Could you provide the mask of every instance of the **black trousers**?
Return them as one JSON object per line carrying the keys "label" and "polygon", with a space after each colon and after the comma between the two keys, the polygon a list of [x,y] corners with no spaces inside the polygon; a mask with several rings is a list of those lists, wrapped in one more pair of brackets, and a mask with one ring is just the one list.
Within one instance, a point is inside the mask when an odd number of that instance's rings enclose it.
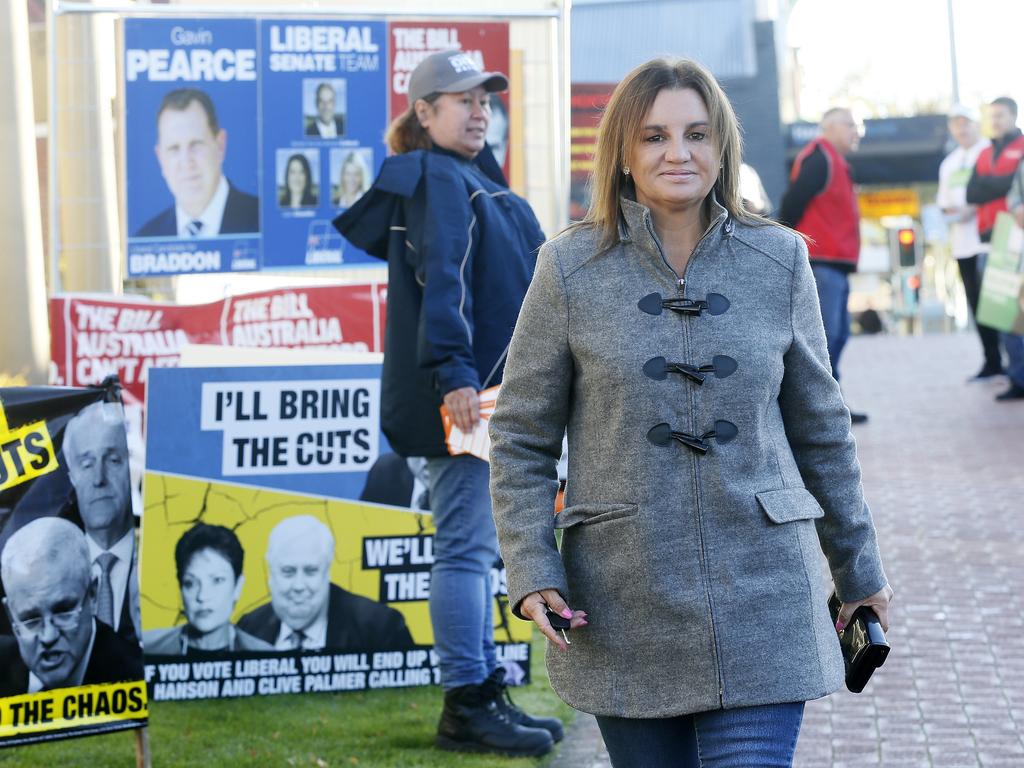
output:
{"label": "black trousers", "polygon": [[[979,299],[982,277],[978,269],[978,257],[976,255],[965,258],[956,259],[964,286],[966,295],[972,314],[975,320]],[[984,367],[990,369],[1003,369],[1002,357],[998,331],[976,323],[977,330],[983,347],[984,359]]]}

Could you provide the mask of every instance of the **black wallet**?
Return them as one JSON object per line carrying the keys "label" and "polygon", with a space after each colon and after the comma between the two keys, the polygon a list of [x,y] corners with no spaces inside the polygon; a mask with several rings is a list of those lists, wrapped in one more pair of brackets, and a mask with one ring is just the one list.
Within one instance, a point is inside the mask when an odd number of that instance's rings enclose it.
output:
{"label": "black wallet", "polygon": [[[863,690],[875,669],[883,665],[889,652],[890,648],[876,614],[873,610],[865,606],[861,606],[855,612],[844,630],[839,636],[846,671],[845,680],[847,689],[855,694]],[[829,607],[833,625],[837,620],[841,603],[834,592],[829,599]]]}

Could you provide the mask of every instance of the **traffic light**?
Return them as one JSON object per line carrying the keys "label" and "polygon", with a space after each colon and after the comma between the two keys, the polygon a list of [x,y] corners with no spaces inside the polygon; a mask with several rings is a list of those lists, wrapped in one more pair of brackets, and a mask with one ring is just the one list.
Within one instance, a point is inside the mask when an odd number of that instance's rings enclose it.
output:
{"label": "traffic light", "polygon": [[916,232],[914,228],[900,228],[897,233],[898,255],[898,263],[901,268],[911,268],[916,266],[917,257],[916,238]]}

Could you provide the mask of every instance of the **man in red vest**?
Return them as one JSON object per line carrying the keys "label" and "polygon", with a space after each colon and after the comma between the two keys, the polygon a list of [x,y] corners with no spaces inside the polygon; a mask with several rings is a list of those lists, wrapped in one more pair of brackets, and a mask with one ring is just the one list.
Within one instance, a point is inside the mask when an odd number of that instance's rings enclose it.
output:
{"label": "man in red vest", "polygon": [[[990,242],[996,218],[1000,212],[1008,210],[1007,196],[1010,192],[1024,153],[1024,136],[1016,124],[1018,110],[1016,101],[1008,97],[1000,97],[992,101],[989,107],[990,124],[993,136],[991,146],[981,151],[966,189],[966,202],[978,205],[978,232],[983,243]],[[999,401],[1024,400],[1024,340],[1021,336],[1005,333],[1001,337],[1008,360],[1007,371],[1010,381],[1009,389],[995,397]],[[983,263],[979,262],[979,269],[985,269]]]}
{"label": "man in red vest", "polygon": [[988,106],[992,136],[991,145],[980,153],[967,186],[966,202],[978,206],[977,218],[979,235],[983,243],[989,243],[997,214],[1008,210],[1006,199],[1018,167],[1024,154],[1024,136],[1016,124],[1018,110],[1017,103],[1009,97],[999,97]]}
{"label": "man in red vest", "polygon": [[[858,147],[861,127],[847,108],[832,108],[821,119],[819,136],[804,147],[797,156],[791,169],[790,186],[782,201],[779,220],[807,237],[811,267],[815,277],[833,376],[839,380],[838,361],[850,333],[850,319],[847,306],[849,295],[848,275],[856,270],[860,249],[860,217],[850,167],[844,157]],[[851,412],[851,421],[859,423],[868,420],[865,414]]]}

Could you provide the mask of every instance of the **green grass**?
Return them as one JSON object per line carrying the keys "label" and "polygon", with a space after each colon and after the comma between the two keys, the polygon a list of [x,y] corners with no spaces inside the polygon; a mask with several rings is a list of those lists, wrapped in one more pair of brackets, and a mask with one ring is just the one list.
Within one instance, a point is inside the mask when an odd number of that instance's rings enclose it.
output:
{"label": "green grass", "polygon": [[[547,759],[512,758],[444,753],[432,746],[442,695],[437,687],[351,693],[271,696],[228,701],[169,702],[151,704],[149,733],[154,766],[169,768],[180,766],[293,766],[383,768],[535,768]],[[133,768],[135,733],[120,733],[0,750],[0,766],[71,768],[75,766]],[[533,715],[554,715],[569,723],[574,713],[550,689],[543,663],[544,639],[533,639],[532,685],[511,691],[515,702]]]}

